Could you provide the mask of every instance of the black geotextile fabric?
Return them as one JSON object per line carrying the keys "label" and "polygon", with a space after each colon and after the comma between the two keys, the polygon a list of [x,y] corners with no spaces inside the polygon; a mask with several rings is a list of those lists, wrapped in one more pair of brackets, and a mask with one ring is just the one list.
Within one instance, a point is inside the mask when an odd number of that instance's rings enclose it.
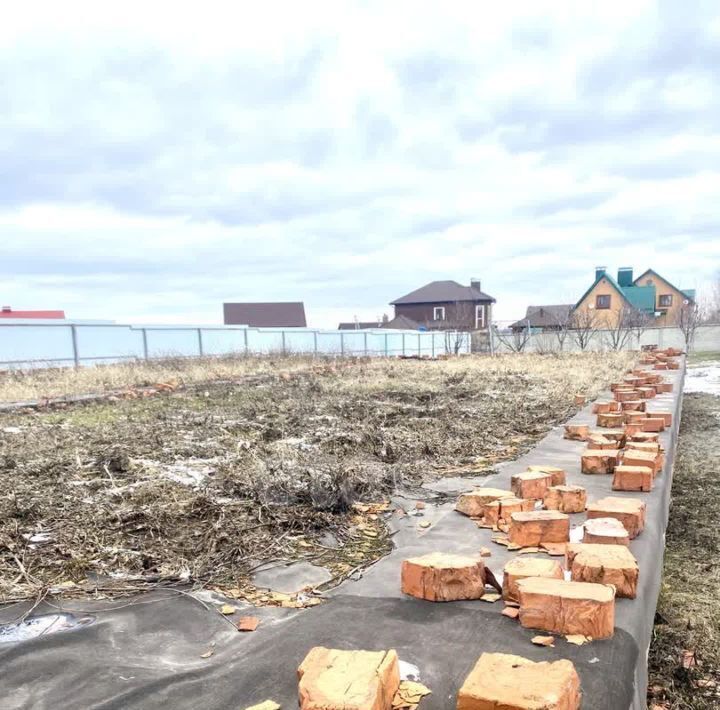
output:
{"label": "black geotextile fabric", "polygon": [[[651,494],[640,494],[648,506],[646,529],[630,546],[641,568],[637,600],[617,600],[615,635],[610,639],[575,647],[559,637],[554,648],[534,647],[529,640],[536,634],[501,616],[501,603],[464,602],[436,604],[405,597],[372,596],[372,583],[357,584],[360,594],[344,593],[342,588],[324,605],[303,611],[268,609],[249,612],[265,618],[256,632],[242,634],[190,597],[158,591],[129,603],[125,600],[97,603],[65,602],[64,609],[95,613],[95,622],[73,631],[51,634],[22,643],[0,644],[0,709],[9,708],[239,708],[273,698],[285,708],[297,707],[296,669],[308,650],[316,645],[350,649],[396,649],[402,660],[416,665],[432,694],[421,701],[422,710],[454,708],[457,691],[482,651],[514,653],[534,660],[570,659],[580,674],[584,708],[594,710],[645,709],[647,650],[650,642],[660,579],[683,380],[681,371],[666,373],[676,386],[672,399],[662,403],[674,411],[673,427],[661,436],[667,453],[666,466]],[[539,459],[563,454],[576,461],[583,444],[563,441],[558,429],[537,446]],[[587,486],[589,500],[611,494],[608,476],[583,476],[573,469],[568,471],[568,482]],[[532,453],[519,459],[488,485],[498,485],[530,460]],[[393,559],[387,559],[375,566],[377,576],[398,575]],[[0,624],[16,617],[22,608],[0,610]],[[577,423],[593,421],[588,407],[572,420]],[[35,614],[56,611],[42,604]],[[507,550],[494,551],[499,564]]]}

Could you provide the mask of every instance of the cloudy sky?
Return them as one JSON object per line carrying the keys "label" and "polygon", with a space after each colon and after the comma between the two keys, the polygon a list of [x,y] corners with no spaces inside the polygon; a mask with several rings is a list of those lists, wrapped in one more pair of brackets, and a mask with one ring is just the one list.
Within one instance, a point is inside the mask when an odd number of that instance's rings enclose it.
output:
{"label": "cloudy sky", "polygon": [[339,319],[370,318],[390,309],[387,302],[433,279],[481,280],[484,290],[496,298],[498,319],[519,318],[528,304],[572,302],[590,285],[595,265],[652,267],[680,286],[702,288],[720,267],[720,7],[716,1],[526,2],[300,2],[165,3],[25,2],[5,11],[0,31],[0,300],[17,308],[64,308],[70,317],[139,322],[219,322],[224,300],[305,300],[311,326],[334,326]]}

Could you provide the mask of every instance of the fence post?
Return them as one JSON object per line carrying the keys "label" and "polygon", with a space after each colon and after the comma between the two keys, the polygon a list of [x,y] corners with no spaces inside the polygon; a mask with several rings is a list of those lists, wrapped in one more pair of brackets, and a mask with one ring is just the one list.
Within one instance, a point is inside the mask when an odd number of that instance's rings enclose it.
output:
{"label": "fence post", "polygon": [[282,354],[285,355],[286,353],[286,334],[284,330],[281,331],[282,343]]}
{"label": "fence post", "polygon": [[203,344],[202,333],[202,329],[197,327],[198,347],[199,351],[199,355],[201,358],[204,354]]}
{"label": "fence post", "polygon": [[314,349],[314,356],[317,357],[318,355],[318,333],[317,331],[313,331]]}
{"label": "fence post", "polygon": [[345,351],[344,344],[344,335],[341,331],[340,336],[340,337],[341,356],[344,356]]}
{"label": "fence post", "polygon": [[431,331],[431,356],[434,360],[435,356],[435,331]]}
{"label": "fence post", "polygon": [[70,325],[71,330],[71,334],[74,366],[79,368],[80,360],[78,348],[77,332],[77,328],[75,324]]}
{"label": "fence post", "polygon": [[149,359],[148,344],[146,327],[141,329],[143,345],[143,356],[146,361]]}
{"label": "fence post", "polygon": [[248,332],[248,328],[244,328],[244,344],[245,354],[248,355],[249,353],[249,343]]}
{"label": "fence post", "polygon": [[364,349],[366,359],[369,355],[368,350],[368,335],[366,331],[364,334]]}
{"label": "fence post", "polygon": [[404,331],[402,334],[402,354],[404,357],[406,353],[405,346],[405,337],[406,335]]}
{"label": "fence post", "polygon": [[422,335],[419,331],[418,334],[418,357],[421,357],[422,353]]}
{"label": "fence post", "polygon": [[384,347],[385,355],[386,359],[389,355],[388,344],[388,333],[384,333]]}

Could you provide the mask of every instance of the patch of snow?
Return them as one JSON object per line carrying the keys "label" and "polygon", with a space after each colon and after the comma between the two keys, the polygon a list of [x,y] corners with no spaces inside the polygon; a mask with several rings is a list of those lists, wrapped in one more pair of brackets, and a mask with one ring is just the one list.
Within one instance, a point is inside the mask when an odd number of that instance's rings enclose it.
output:
{"label": "patch of snow", "polygon": [[571,543],[582,543],[584,534],[584,529],[583,525],[578,525],[571,528],[569,537]]}
{"label": "patch of snow", "polygon": [[418,682],[420,681],[420,672],[418,667],[408,662],[399,659],[399,671],[401,680],[408,680]]}
{"label": "patch of snow", "polygon": [[194,488],[200,488],[207,482],[207,478],[215,474],[215,469],[211,464],[215,463],[217,459],[202,459],[190,458],[170,464],[144,459],[136,461],[141,464],[153,475],[163,477],[176,483]]}
{"label": "patch of snow", "polygon": [[3,433],[12,434],[17,434],[22,432],[22,428],[20,427],[6,427],[2,429]]}
{"label": "patch of snow", "polygon": [[720,396],[720,363],[713,362],[706,365],[687,369],[684,390],[685,393],[706,393]]}

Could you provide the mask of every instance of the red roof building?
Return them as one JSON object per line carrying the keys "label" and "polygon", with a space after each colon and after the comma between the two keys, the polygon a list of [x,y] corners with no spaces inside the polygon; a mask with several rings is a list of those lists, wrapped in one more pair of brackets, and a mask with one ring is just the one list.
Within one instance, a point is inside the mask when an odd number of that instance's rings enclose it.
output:
{"label": "red roof building", "polygon": [[14,310],[9,306],[3,306],[0,310],[0,319],[65,319],[65,313],[61,310],[38,310],[18,311]]}

